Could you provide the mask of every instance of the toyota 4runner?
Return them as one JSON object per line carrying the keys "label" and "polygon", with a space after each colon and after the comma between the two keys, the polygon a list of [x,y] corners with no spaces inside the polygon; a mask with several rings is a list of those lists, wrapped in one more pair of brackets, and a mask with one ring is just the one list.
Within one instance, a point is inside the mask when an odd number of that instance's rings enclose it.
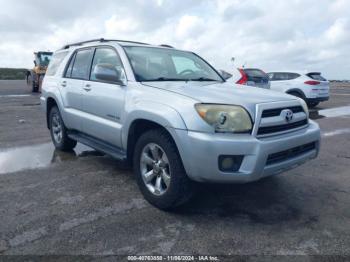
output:
{"label": "toyota 4runner", "polygon": [[54,54],[43,83],[41,101],[47,117],[47,123],[55,148],[62,150],[72,150],[78,141],[118,159],[132,163],[138,185],[145,198],[152,204],[162,209],[168,209],[185,203],[194,192],[194,181],[201,182],[244,183],[274,175],[295,167],[317,156],[319,150],[320,132],[318,125],[308,118],[308,108],[303,100],[286,94],[238,85],[233,89],[211,65],[194,53],[175,49],[169,46],[157,46],[129,41],[99,39],[66,45]]}

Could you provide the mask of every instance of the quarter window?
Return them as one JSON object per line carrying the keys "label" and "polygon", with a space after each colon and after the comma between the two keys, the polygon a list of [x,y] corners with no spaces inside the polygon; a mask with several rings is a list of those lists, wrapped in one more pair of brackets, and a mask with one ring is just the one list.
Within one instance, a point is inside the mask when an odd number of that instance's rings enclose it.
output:
{"label": "quarter window", "polygon": [[64,52],[56,53],[53,57],[50,63],[49,64],[46,74],[47,76],[51,76],[55,75],[61,63],[66,56],[68,52],[66,51]]}
{"label": "quarter window", "polygon": [[71,74],[75,58],[76,53],[73,53],[75,54],[71,57],[68,68],[67,69],[65,75],[65,77],[70,78],[71,76]]}

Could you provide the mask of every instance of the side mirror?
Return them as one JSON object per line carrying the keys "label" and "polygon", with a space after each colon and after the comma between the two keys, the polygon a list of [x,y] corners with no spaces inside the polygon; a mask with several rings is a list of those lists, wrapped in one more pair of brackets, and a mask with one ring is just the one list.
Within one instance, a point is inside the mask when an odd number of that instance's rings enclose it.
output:
{"label": "side mirror", "polygon": [[232,74],[229,73],[223,70],[219,70],[219,72],[224,79],[226,80],[232,77]]}
{"label": "side mirror", "polygon": [[94,74],[97,80],[102,80],[100,81],[115,83],[119,85],[125,85],[125,83],[123,79],[125,79],[123,76],[123,71],[121,70],[117,70],[113,65],[105,63],[100,63],[102,64],[97,64],[94,68],[93,74]]}

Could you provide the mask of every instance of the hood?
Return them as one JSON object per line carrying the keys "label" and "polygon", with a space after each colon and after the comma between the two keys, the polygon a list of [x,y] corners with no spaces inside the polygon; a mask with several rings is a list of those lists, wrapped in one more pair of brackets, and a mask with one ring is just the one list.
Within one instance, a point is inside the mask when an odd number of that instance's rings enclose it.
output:
{"label": "hood", "polygon": [[265,89],[241,85],[225,82],[224,83],[191,81],[187,82],[172,82],[143,82],[143,85],[151,86],[153,87],[162,89],[192,98],[202,103],[213,103],[222,104],[239,105],[244,107],[250,111],[254,115],[256,104],[280,101],[284,101],[297,100],[293,96],[278,92]]}

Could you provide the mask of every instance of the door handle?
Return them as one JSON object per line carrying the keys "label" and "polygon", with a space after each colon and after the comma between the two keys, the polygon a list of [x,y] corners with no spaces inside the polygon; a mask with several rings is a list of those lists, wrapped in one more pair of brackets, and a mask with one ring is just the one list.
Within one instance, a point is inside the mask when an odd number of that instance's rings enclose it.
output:
{"label": "door handle", "polygon": [[87,84],[82,88],[86,91],[91,91],[91,87],[90,84]]}
{"label": "door handle", "polygon": [[64,87],[66,87],[67,83],[68,82],[64,81],[62,83],[61,81],[61,86]]}

